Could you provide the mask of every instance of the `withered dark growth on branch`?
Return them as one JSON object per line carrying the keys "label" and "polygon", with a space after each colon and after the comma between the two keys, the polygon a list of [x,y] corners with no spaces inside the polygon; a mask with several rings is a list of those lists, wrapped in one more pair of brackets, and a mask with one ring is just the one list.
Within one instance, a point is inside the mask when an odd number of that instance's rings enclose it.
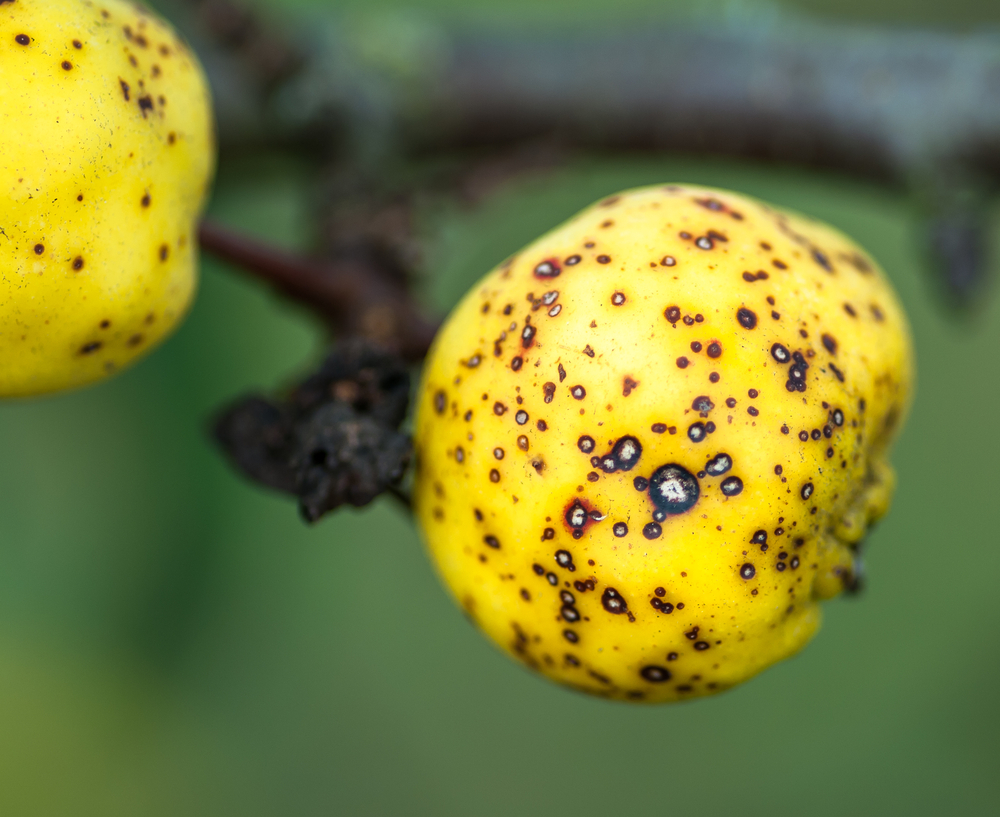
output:
{"label": "withered dark growth on branch", "polygon": [[318,371],[293,389],[283,400],[253,395],[244,398],[223,412],[214,425],[215,437],[234,463],[248,477],[271,488],[298,497],[303,518],[312,523],[340,505],[364,506],[401,481],[412,455],[410,438],[398,430],[406,415],[411,381],[403,361],[364,342],[352,341],[344,343],[326,359]]}

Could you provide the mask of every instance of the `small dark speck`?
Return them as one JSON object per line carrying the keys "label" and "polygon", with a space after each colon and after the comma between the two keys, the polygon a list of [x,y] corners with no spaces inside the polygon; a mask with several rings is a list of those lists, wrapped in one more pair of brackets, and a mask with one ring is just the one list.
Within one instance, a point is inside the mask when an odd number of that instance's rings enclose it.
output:
{"label": "small dark speck", "polygon": [[141,200],[142,207],[147,208],[151,205],[151,197],[147,192]]}
{"label": "small dark speck", "polygon": [[84,266],[84,262],[83,258],[78,256],[74,260],[72,264],[73,269],[77,271],[81,270]]}
{"label": "small dark speck", "polygon": [[77,50],[82,49],[83,46],[80,40],[73,40],[72,44],[73,44],[74,48],[79,49]]}
{"label": "small dark speck", "polygon": [[102,342],[92,342],[83,346],[80,350],[80,354],[87,355],[97,351],[102,348]]}
{"label": "small dark speck", "polygon": [[682,356],[677,358],[676,363],[677,367],[681,369],[685,369],[689,364],[688,358]]}
{"label": "small dark speck", "polygon": [[165,262],[169,256],[169,249],[168,245],[164,244],[160,247],[159,253],[159,257],[161,262]]}
{"label": "small dark speck", "polygon": [[15,36],[15,41],[22,46],[26,46],[30,44],[31,40],[29,36],[23,34],[19,34]]}
{"label": "small dark speck", "polygon": [[62,61],[61,66],[64,70],[68,71],[72,70],[73,66],[71,62],[67,60],[67,61]]}
{"label": "small dark speck", "polygon": [[604,255],[599,255],[596,260],[601,264],[607,264],[611,262],[610,256]]}

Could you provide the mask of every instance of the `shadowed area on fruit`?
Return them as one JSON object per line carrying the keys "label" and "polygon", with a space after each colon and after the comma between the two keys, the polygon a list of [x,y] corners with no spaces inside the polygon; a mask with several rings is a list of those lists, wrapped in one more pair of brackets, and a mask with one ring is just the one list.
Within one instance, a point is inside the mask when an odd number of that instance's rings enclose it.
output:
{"label": "shadowed area on fruit", "polygon": [[[308,371],[326,352],[321,331],[301,312],[210,260],[204,264],[202,292],[178,334],[143,363],[100,388],[32,403],[0,404],[0,755],[0,812],[21,815],[463,815],[651,813],[666,810],[713,815],[982,814],[996,802],[1000,609],[992,465],[1000,456],[994,420],[1000,375],[988,358],[1000,342],[1000,308],[991,295],[964,324],[945,319],[922,270],[910,198],[859,182],[767,166],[687,159],[582,157],[557,172],[525,178],[473,209],[460,205],[429,210],[422,217],[438,238],[429,251],[426,302],[444,311],[502,259],[589,204],[615,191],[668,179],[734,189],[829,222],[870,252],[886,271],[912,323],[920,374],[913,409],[892,458],[900,478],[892,511],[866,541],[866,592],[826,603],[822,633],[799,655],[730,692],[689,705],[639,708],[573,694],[527,672],[491,646],[458,612],[434,575],[410,519],[387,497],[366,510],[341,509],[312,528],[302,524],[291,501],[242,481],[212,447],[210,420],[238,394],[289,384],[289,373]],[[288,248],[311,245],[312,169],[287,158],[256,155],[224,161],[211,215]],[[810,6],[825,13],[964,25],[997,14],[993,5],[824,2]],[[520,4],[505,12],[483,2],[464,14],[555,16]],[[573,12],[607,20],[607,9],[590,1]],[[644,18],[650,7],[637,2],[616,13]],[[1000,235],[1000,213],[988,212],[991,237]],[[595,439],[594,456],[609,455],[608,439]],[[452,12],[459,5],[441,0],[427,7]]]}

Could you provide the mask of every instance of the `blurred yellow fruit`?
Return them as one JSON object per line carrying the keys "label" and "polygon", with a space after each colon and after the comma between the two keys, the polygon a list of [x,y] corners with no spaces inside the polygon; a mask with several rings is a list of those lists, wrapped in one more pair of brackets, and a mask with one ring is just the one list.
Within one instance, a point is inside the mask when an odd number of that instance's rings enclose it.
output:
{"label": "blurred yellow fruit", "polygon": [[112,374],[161,341],[180,321],[194,296],[197,260],[196,226],[214,166],[214,138],[209,92],[198,61],[170,27],[137,5],[119,0],[8,0],[0,5],[0,214],[0,396],[23,396],[82,386]]}
{"label": "blurred yellow fruit", "polygon": [[854,584],[856,547],[872,522],[887,512],[893,481],[886,452],[907,411],[914,379],[907,319],[880,269],[854,243],[830,227],[731,192],[672,185],[630,191],[595,204],[491,272],[465,297],[444,326],[427,361],[416,420],[417,476],[415,507],[431,554],[445,583],[480,628],[510,654],[554,680],[594,694],[628,700],[673,701],[725,690],[802,648],[820,624],[819,602]]}

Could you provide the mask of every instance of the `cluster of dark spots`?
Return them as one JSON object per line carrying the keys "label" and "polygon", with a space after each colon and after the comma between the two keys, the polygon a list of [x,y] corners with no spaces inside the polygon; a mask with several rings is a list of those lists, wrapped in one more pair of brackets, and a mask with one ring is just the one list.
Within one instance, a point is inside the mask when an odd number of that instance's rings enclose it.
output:
{"label": "cluster of dark spots", "polygon": [[[665,514],[677,515],[686,512],[696,504],[700,495],[700,487],[695,476],[680,464],[667,464],[657,469],[648,481],[650,498],[657,510]],[[644,490],[636,483],[637,490]]]}
{"label": "cluster of dark spots", "polygon": [[758,319],[756,313],[744,307],[738,310],[736,316],[739,323],[742,327],[748,330],[754,329],[757,325]]}
{"label": "cluster of dark spots", "polygon": [[742,279],[749,283],[753,283],[758,280],[767,280],[769,277],[768,273],[762,270],[758,270],[756,273],[748,271],[744,271],[742,274]]}
{"label": "cluster of dark spots", "polygon": [[628,613],[628,606],[624,597],[613,587],[609,587],[604,590],[601,600],[603,608],[608,612],[615,615]]}
{"label": "cluster of dark spots", "polygon": [[575,572],[576,568],[573,559],[572,554],[568,551],[561,549],[555,552],[555,561],[558,566],[571,572]]}
{"label": "cluster of dark spots", "polygon": [[614,445],[610,453],[600,458],[598,464],[604,472],[609,474],[618,471],[631,471],[639,461],[642,454],[642,445],[636,437],[627,435],[619,439]]}
{"label": "cluster of dark spots", "polygon": [[717,429],[714,422],[709,421],[708,423],[696,422],[692,424],[688,427],[687,434],[688,438],[693,442],[697,443],[703,441],[710,434],[714,433]]}
{"label": "cluster of dark spots", "polygon": [[581,385],[576,385],[570,388],[570,392],[574,399],[578,400],[582,400],[586,397],[586,392],[585,388]]}
{"label": "cluster of dark spots", "polygon": [[[663,601],[655,595],[650,601],[651,606],[658,611],[664,614],[670,614],[674,611],[674,606],[672,603]],[[662,588],[657,588],[657,590],[662,590]]]}
{"label": "cluster of dark spots", "polygon": [[739,477],[733,476],[723,480],[720,486],[722,493],[728,497],[736,496],[742,493],[744,486],[742,481]]}
{"label": "cluster of dark spots", "polygon": [[708,475],[715,476],[720,476],[728,472],[733,466],[733,461],[731,456],[725,453],[719,453],[707,462],[704,470]]}
{"label": "cluster of dark spots", "polygon": [[627,398],[640,383],[629,376],[625,376],[623,383],[623,396]]}

